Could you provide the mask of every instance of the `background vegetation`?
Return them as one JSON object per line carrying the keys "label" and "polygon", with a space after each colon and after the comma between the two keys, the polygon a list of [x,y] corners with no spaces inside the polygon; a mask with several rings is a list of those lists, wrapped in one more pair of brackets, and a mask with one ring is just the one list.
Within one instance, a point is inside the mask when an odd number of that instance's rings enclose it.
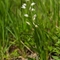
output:
{"label": "background vegetation", "polygon": [[59,22],[60,18],[60,0],[38,0],[40,1],[36,0],[0,0],[0,60],[13,60],[11,59],[15,60],[16,58],[16,60],[20,57],[19,56],[29,60],[49,60],[53,59],[56,60],[60,60],[60,20]]}

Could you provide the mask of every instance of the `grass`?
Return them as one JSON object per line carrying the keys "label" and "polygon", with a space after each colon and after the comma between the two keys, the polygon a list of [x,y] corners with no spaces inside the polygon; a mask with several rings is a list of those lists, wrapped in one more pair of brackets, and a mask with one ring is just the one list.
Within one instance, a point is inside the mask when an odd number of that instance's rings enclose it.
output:
{"label": "grass", "polygon": [[[24,1],[26,0],[16,0],[18,1],[14,0],[13,1],[11,0],[1,0],[0,5],[0,60],[4,60],[4,59],[8,60],[12,58],[21,56],[25,58],[28,58],[28,59],[28,60],[49,60],[49,59],[51,60],[52,58],[56,60],[59,60],[60,59],[59,55],[60,57],[60,52],[59,54],[60,48],[60,20],[59,22],[60,18],[60,1],[58,0],[59,1],[55,0],[50,0],[50,1],[45,0],[41,1],[43,0],[38,1],[34,0],[26,1],[28,0]],[[28,52],[29,53],[31,54],[36,53],[36,59],[34,58],[29,58],[27,57],[29,56]]]}

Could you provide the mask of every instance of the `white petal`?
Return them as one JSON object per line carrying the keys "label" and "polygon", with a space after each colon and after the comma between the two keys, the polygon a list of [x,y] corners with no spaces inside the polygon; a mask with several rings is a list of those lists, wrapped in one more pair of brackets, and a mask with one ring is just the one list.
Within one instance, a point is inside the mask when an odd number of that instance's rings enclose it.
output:
{"label": "white petal", "polygon": [[25,6],[26,6],[26,3],[22,4]]}
{"label": "white petal", "polygon": [[35,11],[34,7],[33,9],[32,7],[31,11]]}
{"label": "white petal", "polygon": [[21,8],[25,9],[26,8],[26,4],[24,3]]}
{"label": "white petal", "polygon": [[30,25],[30,23],[26,21],[27,24]]}
{"label": "white petal", "polygon": [[36,13],[33,17],[33,20],[37,19],[36,18]]}
{"label": "white petal", "polygon": [[28,17],[28,14],[24,14],[25,17]]}
{"label": "white petal", "polygon": [[21,8],[25,9],[27,7],[23,6]]}
{"label": "white petal", "polygon": [[36,27],[38,27],[38,25],[36,25],[33,21],[33,25]]}
{"label": "white petal", "polygon": [[34,6],[35,5],[34,1],[32,4],[31,2],[31,6]]}
{"label": "white petal", "polygon": [[38,27],[38,25],[35,25],[35,27]]}

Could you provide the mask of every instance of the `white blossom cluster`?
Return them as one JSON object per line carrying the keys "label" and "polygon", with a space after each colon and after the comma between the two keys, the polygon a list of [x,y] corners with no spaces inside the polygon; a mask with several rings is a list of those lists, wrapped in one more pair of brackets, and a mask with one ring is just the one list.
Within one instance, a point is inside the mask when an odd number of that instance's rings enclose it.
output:
{"label": "white blossom cluster", "polygon": [[[34,2],[33,1],[30,5],[29,10],[30,11],[33,13],[34,10],[35,12],[35,9],[33,8],[36,3]],[[36,28],[37,26],[37,24],[36,26],[34,22],[36,18],[36,14],[35,13],[32,17],[33,22],[33,26],[34,24]],[[25,3],[23,3],[21,7],[22,9],[26,9],[27,8],[27,4]],[[28,17],[27,18],[30,16],[26,13],[25,12],[24,17]],[[25,22],[29,25],[31,24],[27,21]],[[30,0],[25,0],[27,2]]]}

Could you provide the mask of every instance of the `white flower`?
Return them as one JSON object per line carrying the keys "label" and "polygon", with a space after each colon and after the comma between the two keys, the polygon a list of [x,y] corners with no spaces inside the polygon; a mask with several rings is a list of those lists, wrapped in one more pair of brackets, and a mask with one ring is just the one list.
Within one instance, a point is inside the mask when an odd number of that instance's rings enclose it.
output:
{"label": "white flower", "polygon": [[31,11],[35,11],[35,9],[30,7],[29,10]]}
{"label": "white flower", "polygon": [[25,9],[26,8],[26,4],[24,3],[21,8]]}
{"label": "white flower", "polygon": [[28,17],[28,14],[24,14],[25,17]]}
{"label": "white flower", "polygon": [[30,6],[29,10],[31,11],[35,11],[35,9]]}
{"label": "white flower", "polygon": [[38,27],[38,25],[36,25],[33,21],[33,25],[36,27]]}
{"label": "white flower", "polygon": [[30,23],[26,21],[27,24],[30,25]]}
{"label": "white flower", "polygon": [[35,27],[38,27],[38,25],[35,25]]}
{"label": "white flower", "polygon": [[33,20],[37,19],[36,18],[36,13],[33,17]]}
{"label": "white flower", "polygon": [[31,6],[34,6],[36,4],[33,2],[32,1]]}
{"label": "white flower", "polygon": [[31,11],[35,11],[34,7],[33,9],[32,7]]}

